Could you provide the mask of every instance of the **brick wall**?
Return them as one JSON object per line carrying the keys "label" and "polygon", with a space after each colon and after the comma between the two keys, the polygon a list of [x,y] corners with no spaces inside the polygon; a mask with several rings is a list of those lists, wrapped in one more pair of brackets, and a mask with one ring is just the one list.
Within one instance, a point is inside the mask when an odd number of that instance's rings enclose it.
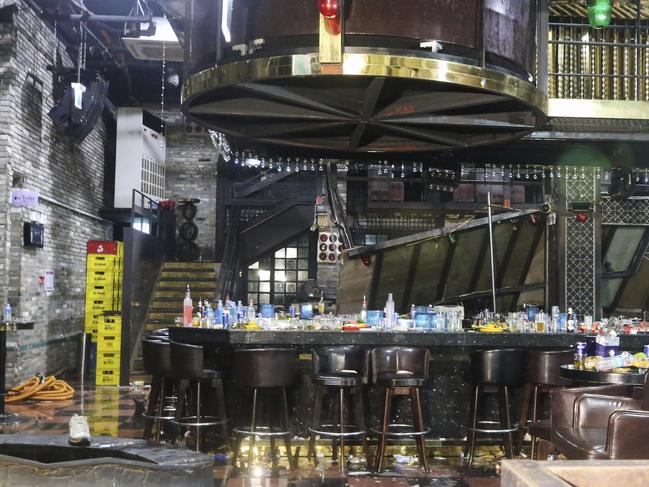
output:
{"label": "brick wall", "polygon": [[194,197],[200,199],[197,216],[194,220],[199,230],[197,241],[201,251],[201,260],[214,260],[214,250],[216,230],[216,177],[218,154],[205,130],[196,127],[192,124],[183,122],[181,116],[174,117],[170,116],[165,119],[174,118],[175,122],[167,124],[166,197],[174,200],[184,197]]}
{"label": "brick wall", "polygon": [[[85,295],[85,242],[90,239],[108,239],[112,237],[112,226],[95,217],[102,204],[104,161],[104,126],[101,120],[82,144],[73,143],[55,130],[47,114],[53,105],[52,92],[52,74],[46,69],[53,61],[55,36],[28,6],[20,4],[12,19],[5,15],[0,24],[0,273],[3,277],[2,304],[8,300],[18,318],[35,322],[34,331],[22,331],[8,335],[8,353],[7,382],[11,385],[38,372],[52,373],[77,369],[77,346],[83,326]],[[13,185],[38,191],[43,197],[36,209],[10,208],[10,196]],[[27,221],[39,221],[45,225],[45,248],[24,248],[22,244],[23,223]],[[47,296],[37,280],[46,270],[53,270],[55,274],[55,290]],[[62,48],[64,62],[68,67],[73,65]],[[0,2],[1,7],[10,2]]]}

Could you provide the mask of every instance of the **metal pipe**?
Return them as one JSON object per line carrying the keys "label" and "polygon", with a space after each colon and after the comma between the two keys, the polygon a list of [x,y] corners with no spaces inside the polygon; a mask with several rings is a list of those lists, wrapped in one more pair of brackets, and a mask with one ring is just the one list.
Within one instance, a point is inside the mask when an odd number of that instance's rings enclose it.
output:
{"label": "metal pipe", "polygon": [[496,303],[496,278],[495,274],[494,251],[494,241],[493,236],[492,217],[492,213],[491,192],[487,192],[488,212],[489,241],[490,249],[491,278],[492,291],[493,311],[495,313],[497,312]]}
{"label": "metal pipe", "polygon": [[115,23],[152,23],[152,16],[136,16],[114,15],[98,15],[86,13],[82,14],[65,14],[53,12],[43,12],[42,16],[45,20],[54,21],[68,21],[92,23],[92,22]]}
{"label": "metal pipe", "polygon": [[[576,23],[564,22],[555,22],[551,21],[547,24],[551,27],[564,27],[587,28],[597,30],[589,24]],[[626,25],[609,25],[605,28],[608,30],[618,29],[619,30],[634,28],[634,24],[630,24]],[[649,30],[649,26],[644,26],[640,25],[639,28],[641,30]]]}
{"label": "metal pipe", "polygon": [[87,335],[84,331],[82,334],[81,346],[82,350],[81,355],[81,360],[80,383],[80,412],[81,416],[85,416],[85,379],[86,357]]}

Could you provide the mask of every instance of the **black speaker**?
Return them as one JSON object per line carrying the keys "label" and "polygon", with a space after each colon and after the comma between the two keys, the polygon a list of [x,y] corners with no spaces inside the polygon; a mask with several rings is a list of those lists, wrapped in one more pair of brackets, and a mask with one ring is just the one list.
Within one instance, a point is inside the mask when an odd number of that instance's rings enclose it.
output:
{"label": "black speaker", "polygon": [[93,128],[102,112],[104,107],[104,103],[108,88],[108,82],[101,79],[97,79],[92,81],[83,94],[82,101],[82,109],[77,108],[74,103],[74,92],[71,85],[67,85],[62,97],[50,111],[49,116],[53,121],[55,126],[74,141],[78,143],[84,140]]}

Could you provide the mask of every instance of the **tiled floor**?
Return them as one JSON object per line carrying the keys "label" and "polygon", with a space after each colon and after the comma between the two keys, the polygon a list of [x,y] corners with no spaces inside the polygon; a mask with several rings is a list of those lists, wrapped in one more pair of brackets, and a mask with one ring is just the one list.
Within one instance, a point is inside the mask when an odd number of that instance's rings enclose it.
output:
{"label": "tiled floor", "polygon": [[[344,474],[330,462],[330,458],[325,458],[326,467],[314,468],[305,458],[300,460],[300,468],[295,472],[291,472],[285,467],[286,462],[280,462],[279,476],[271,476],[269,471],[258,468],[251,476],[227,465],[227,457],[216,455],[215,484],[221,487],[336,487],[406,487],[410,486],[427,487],[490,487],[499,485],[500,481],[494,468],[468,469],[457,466],[457,460],[433,460],[430,473],[425,474],[414,466],[399,463],[381,475],[356,473]],[[142,438],[143,420],[141,416],[146,391],[132,388],[86,387],[83,391],[78,388],[74,399],[61,402],[29,402],[7,405],[7,412],[19,415],[22,421],[16,424],[0,427],[1,433],[44,434],[67,434],[69,417],[76,413],[87,415],[92,435],[103,435],[133,438]]]}

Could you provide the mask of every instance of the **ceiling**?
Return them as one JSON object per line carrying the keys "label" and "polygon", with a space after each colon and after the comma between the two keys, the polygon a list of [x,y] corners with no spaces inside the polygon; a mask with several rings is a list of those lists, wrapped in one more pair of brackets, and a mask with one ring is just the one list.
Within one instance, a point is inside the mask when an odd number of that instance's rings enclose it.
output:
{"label": "ceiling", "polygon": [[[126,27],[134,27],[136,23],[112,22],[89,22],[86,24],[87,54],[86,69],[98,72],[110,82],[109,98],[117,106],[160,102],[160,88],[162,81],[162,67],[160,62],[135,59],[127,49],[122,39]],[[146,17],[163,15],[163,10],[155,0],[26,0],[29,5],[33,8],[53,27],[56,19],[56,29],[59,37],[72,59],[77,59],[80,34],[80,21],[72,20],[68,16],[77,14],[132,16]],[[180,100],[180,91],[177,85],[167,82],[165,88],[166,102],[177,104]],[[181,63],[168,62],[166,68],[166,75],[174,73],[181,74],[182,70]],[[167,3],[174,6],[179,10],[184,1],[175,0]]]}

